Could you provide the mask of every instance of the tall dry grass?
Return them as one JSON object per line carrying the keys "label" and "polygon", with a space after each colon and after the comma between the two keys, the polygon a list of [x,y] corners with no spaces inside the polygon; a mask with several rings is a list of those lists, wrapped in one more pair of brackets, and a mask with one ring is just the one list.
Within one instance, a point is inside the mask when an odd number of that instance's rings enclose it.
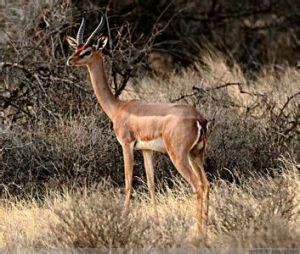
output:
{"label": "tall dry grass", "polygon": [[[52,192],[47,194],[44,201],[30,199],[26,200],[2,200],[0,207],[0,245],[11,249],[34,248],[98,248],[103,249],[120,248],[133,249],[183,246],[189,248],[196,246],[201,247],[201,243],[190,242],[193,231],[193,200],[187,187],[180,179],[174,179],[175,187],[158,193],[157,197],[158,201],[159,223],[155,222],[153,218],[154,214],[148,196],[145,192],[135,191],[133,203],[130,214],[123,216],[123,199],[119,191],[106,181],[101,182],[92,188],[82,188],[76,191],[65,188],[63,192]],[[299,248],[299,216],[300,208],[299,204],[300,182],[299,173],[295,162],[282,158],[283,168],[284,173],[280,174],[273,178],[254,175],[248,178],[242,179],[240,184],[232,183],[219,179],[213,183],[210,198],[209,234],[209,243],[212,248],[277,248]]]}
{"label": "tall dry grass", "polygon": [[[156,175],[159,223],[154,222],[152,209],[146,188],[142,157],[137,152],[135,169],[133,202],[130,214],[123,216],[123,195],[121,189],[124,185],[122,154],[109,121],[104,113],[100,113],[84,69],[71,70],[64,67],[68,52],[63,37],[67,31],[77,28],[73,21],[69,1],[28,1],[0,1],[0,26],[5,32],[0,39],[0,61],[19,64],[14,66],[0,64],[0,91],[6,110],[0,111],[0,247],[5,247],[9,250],[23,250],[27,248],[95,248],[104,249],[121,248],[143,250],[166,247],[203,248],[200,242],[190,242],[194,229],[194,201],[189,188],[182,180],[168,159],[162,155],[156,155]],[[163,73],[163,77],[146,77],[138,73],[120,97],[124,99],[136,98],[154,102],[163,102],[189,103],[205,113],[211,124],[205,167],[211,183],[209,226],[209,243],[212,248],[267,248],[272,247],[299,248],[300,183],[299,176],[299,93],[300,70],[287,65],[256,66],[256,72],[246,70],[234,60],[208,46],[193,69],[187,69],[179,73]],[[33,121],[28,121],[26,113],[32,115]],[[26,118],[23,122],[14,115]],[[18,105],[7,105],[10,100]],[[5,44],[11,40],[11,47]]]}
{"label": "tall dry grass", "polygon": [[[299,92],[298,81],[300,77],[299,70],[288,66],[280,68],[262,68],[262,72],[254,75],[252,79],[246,78],[251,74],[242,72],[237,63],[230,64],[224,56],[216,53],[212,53],[202,58],[203,65],[197,70],[187,70],[180,74],[171,74],[168,79],[150,78],[135,79],[122,95],[123,99],[130,98],[138,98],[149,101],[172,101],[178,103],[188,103],[195,106],[207,116],[211,123],[209,141],[206,156],[206,167],[208,174],[212,177],[219,176],[231,180],[239,176],[255,172],[264,174],[280,171],[280,164],[277,159],[281,156],[290,156],[297,161],[299,154]],[[0,142],[2,147],[1,152],[0,170],[2,182],[1,191],[19,195],[41,193],[49,187],[54,189],[66,182],[70,184],[91,184],[108,177],[118,184],[124,184],[123,165],[121,149],[114,135],[109,119],[96,108],[88,115],[75,115],[69,118],[63,117],[50,121],[43,118],[31,123],[27,127],[15,125],[7,126],[1,131]],[[169,178],[176,173],[170,161],[165,156],[157,155],[157,166],[160,170],[156,174],[156,180],[160,181],[165,177]],[[144,174],[142,156],[137,152],[136,176],[143,178]],[[139,185],[139,180],[135,178],[134,184]]]}
{"label": "tall dry grass", "polygon": [[[189,188],[182,182],[168,159],[160,154],[156,160],[156,173],[158,207],[160,218],[159,224],[154,223],[152,210],[145,187],[145,178],[141,156],[137,153],[135,169],[133,203],[130,215],[123,217],[122,212],[123,196],[119,188],[124,185],[122,154],[108,119],[97,110],[90,114],[61,118],[51,122],[46,119],[41,119],[26,126],[9,125],[1,129],[0,171],[1,185],[0,223],[1,245],[10,248],[62,247],[67,248],[142,248],[191,246],[190,237],[193,232],[193,200]],[[180,74],[172,74],[166,79],[143,77],[136,78],[123,94],[123,98],[138,98],[150,101],[169,101],[192,104],[207,115],[212,124],[206,156],[206,169],[210,179],[212,188],[210,199],[209,234],[209,245],[216,248],[235,247],[251,248],[270,247],[299,247],[299,167],[298,163],[299,149],[299,70],[288,66],[278,67],[262,67],[261,72],[255,74],[242,71],[238,64],[218,53],[210,53],[203,58],[197,70],[187,70]],[[201,243],[193,242],[194,246],[202,247]]]}

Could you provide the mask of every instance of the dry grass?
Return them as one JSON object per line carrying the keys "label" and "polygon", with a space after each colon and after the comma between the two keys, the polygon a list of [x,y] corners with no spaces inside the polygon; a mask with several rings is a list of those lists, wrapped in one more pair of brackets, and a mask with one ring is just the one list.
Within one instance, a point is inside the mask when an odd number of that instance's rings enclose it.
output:
{"label": "dry grass", "polygon": [[212,199],[214,209],[211,218],[212,225],[210,230],[217,233],[216,243],[223,245],[229,240],[233,246],[237,246],[247,248],[266,248],[271,247],[275,248],[286,247],[297,247],[299,238],[299,177],[296,165],[287,160],[283,160],[285,173],[275,178],[267,177],[259,177],[258,175],[250,177],[241,181],[241,185],[229,184],[221,180],[216,182],[214,188],[215,198]]}
{"label": "dry grass", "polygon": [[[15,101],[20,107],[9,106],[5,112],[1,110],[0,142],[0,247],[13,248],[129,248],[143,248],[191,246],[190,237],[194,231],[194,201],[189,188],[178,176],[169,160],[162,156],[157,157],[156,173],[158,208],[160,220],[158,225],[153,219],[153,211],[145,188],[143,162],[139,153],[136,158],[133,200],[131,212],[128,216],[123,216],[123,195],[120,189],[124,184],[124,174],[121,150],[114,135],[110,122],[104,114],[99,111],[84,69],[66,69],[65,64],[68,53],[62,36],[76,26],[71,20],[71,10],[67,0],[62,2],[49,0],[39,1],[27,1],[22,10],[15,7],[24,5],[24,0],[16,0],[1,5],[0,20],[5,20],[0,25],[6,32],[0,40],[1,45],[11,39],[11,46],[0,47],[2,61],[22,64],[17,67],[0,70],[1,98],[12,99],[15,93],[21,95]],[[212,248],[258,248],[273,247],[300,248],[300,219],[299,136],[299,90],[300,70],[291,66],[281,65],[261,66],[257,72],[246,71],[232,59],[207,46],[195,68],[184,70],[180,73],[164,73],[164,77],[145,77],[138,73],[120,97],[137,98],[149,101],[188,103],[203,111],[212,124],[206,156],[206,167],[211,183],[209,227],[209,243]],[[44,18],[53,25],[48,29],[39,28],[43,23]],[[32,118],[27,118],[23,111],[32,114]],[[14,118],[14,115],[21,115],[25,120]],[[24,66],[34,75],[27,75]],[[201,248],[201,243],[192,243]],[[16,119],[14,124],[9,119]]]}
{"label": "dry grass", "polygon": [[[123,196],[118,189],[125,184],[121,152],[108,119],[98,112],[58,119],[52,122],[42,118],[27,126],[8,125],[1,129],[0,172],[2,198],[0,205],[0,246],[12,248],[34,247],[133,248],[148,248],[172,246],[189,246],[194,224],[194,207],[189,188],[174,176],[175,172],[169,160],[159,155],[157,162],[156,179],[160,186],[157,190],[160,224],[153,222],[152,210],[147,193],[143,190],[135,188],[132,210],[127,217],[122,216]],[[248,248],[271,247],[299,247],[300,184],[297,161],[299,154],[299,70],[288,66],[262,68],[260,73],[244,73],[236,62],[230,61],[219,53],[211,53],[203,57],[197,70],[185,70],[180,75],[172,74],[167,78],[136,78],[123,94],[123,98],[139,98],[149,101],[174,101],[192,104],[206,114],[213,124],[206,155],[206,168],[212,183],[212,190],[210,198],[209,239],[211,247],[243,247]],[[134,186],[140,186],[141,179],[145,179],[141,156],[137,154]],[[111,182],[102,179],[111,178]]]}
{"label": "dry grass", "polygon": [[[127,216],[123,216],[123,198],[119,191],[106,182],[99,183],[97,187],[74,191],[66,189],[62,192],[49,193],[44,201],[32,200],[2,200],[0,208],[0,232],[1,246],[12,248],[54,247],[115,248],[148,248],[172,246],[188,246],[190,237],[193,233],[193,202],[190,192],[184,183],[175,179],[176,187],[157,194],[160,221],[158,226],[153,220],[153,211],[146,193],[134,192],[134,198],[131,213]],[[286,247],[294,248],[299,247],[299,210],[300,179],[296,163],[283,158],[284,173],[273,178],[254,176],[241,180],[241,184],[230,183],[223,180],[216,180],[212,185],[212,192],[210,197],[209,242],[211,247],[238,247],[251,248],[274,247]]]}
{"label": "dry grass", "polygon": [[299,161],[299,103],[300,93],[299,86],[300,70],[289,66],[262,66],[260,71],[256,73],[242,71],[240,66],[234,60],[212,50],[202,57],[197,71],[193,70],[187,70],[178,75],[171,74],[168,79],[143,78],[137,85],[133,83],[124,93],[124,98],[137,98],[149,101],[169,101],[181,103],[187,103],[193,105],[205,114],[212,124],[211,132],[207,154],[207,160],[211,175],[217,173],[222,176],[227,175],[226,169],[234,173],[265,172],[269,168],[278,168],[276,160],[282,155],[290,155]]}

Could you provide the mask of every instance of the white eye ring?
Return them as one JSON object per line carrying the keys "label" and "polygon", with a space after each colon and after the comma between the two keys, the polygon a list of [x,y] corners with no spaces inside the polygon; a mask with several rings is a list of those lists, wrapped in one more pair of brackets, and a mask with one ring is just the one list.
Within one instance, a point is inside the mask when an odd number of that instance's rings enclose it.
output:
{"label": "white eye ring", "polygon": [[92,50],[93,49],[90,48],[86,49],[79,54],[79,58],[80,56],[81,58],[87,56],[91,54]]}

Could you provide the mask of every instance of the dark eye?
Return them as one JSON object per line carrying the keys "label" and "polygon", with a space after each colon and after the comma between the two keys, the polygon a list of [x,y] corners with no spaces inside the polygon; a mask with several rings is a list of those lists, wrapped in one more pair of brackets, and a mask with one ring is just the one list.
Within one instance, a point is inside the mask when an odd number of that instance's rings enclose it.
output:
{"label": "dark eye", "polygon": [[82,58],[87,56],[91,54],[91,49],[90,48],[85,51],[84,51],[78,55],[80,56],[78,57]]}

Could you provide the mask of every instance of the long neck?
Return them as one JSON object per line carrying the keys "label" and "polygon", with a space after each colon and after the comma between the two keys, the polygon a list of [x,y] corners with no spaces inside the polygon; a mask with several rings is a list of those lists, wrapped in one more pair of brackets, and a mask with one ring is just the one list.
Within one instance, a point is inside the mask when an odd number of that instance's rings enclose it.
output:
{"label": "long neck", "polygon": [[88,64],[88,68],[94,92],[102,108],[111,120],[112,119],[116,112],[118,103],[119,101],[112,93],[107,82],[107,81],[104,68],[102,58],[98,57],[90,64]]}

